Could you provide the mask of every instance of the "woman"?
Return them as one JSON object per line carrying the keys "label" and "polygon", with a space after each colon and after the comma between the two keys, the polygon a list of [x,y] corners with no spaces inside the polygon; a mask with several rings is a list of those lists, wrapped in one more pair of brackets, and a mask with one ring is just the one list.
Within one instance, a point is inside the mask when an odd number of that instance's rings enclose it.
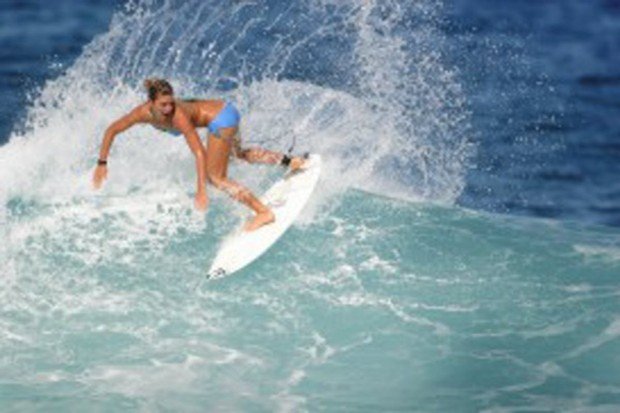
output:
{"label": "woman", "polygon": [[[271,210],[252,194],[249,190],[227,177],[228,162],[231,153],[240,159],[253,163],[281,164],[296,170],[302,167],[304,160],[299,157],[293,157],[259,148],[242,149],[240,145],[239,132],[240,115],[233,104],[220,100],[175,100],[172,86],[165,79],[149,79],[144,82],[148,95],[148,100],[111,124],[105,132],[100,151],[98,163],[93,175],[93,185],[97,190],[107,177],[107,159],[113,140],[118,134],[139,123],[146,123],[171,133],[184,135],[187,144],[195,157],[197,176],[197,188],[195,198],[195,207],[201,210],[206,210],[209,202],[205,186],[207,181],[252,209],[256,214],[245,226],[245,230],[252,231],[274,221],[275,217]],[[196,130],[199,127],[208,127],[208,143],[205,149]]]}

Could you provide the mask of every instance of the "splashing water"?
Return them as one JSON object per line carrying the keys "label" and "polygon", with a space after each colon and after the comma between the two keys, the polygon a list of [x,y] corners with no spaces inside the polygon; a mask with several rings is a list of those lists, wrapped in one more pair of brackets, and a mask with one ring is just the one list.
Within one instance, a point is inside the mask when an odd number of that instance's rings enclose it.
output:
{"label": "splashing water", "polygon": [[[81,196],[88,193],[87,179],[103,132],[108,123],[144,99],[139,87],[143,78],[156,75],[172,79],[180,96],[223,96],[237,101],[245,116],[242,126],[246,141],[283,150],[295,140],[297,149],[323,153],[329,166],[325,180],[341,189],[352,186],[403,197],[452,202],[463,188],[463,176],[471,150],[465,138],[467,131],[467,111],[454,73],[441,65],[441,37],[432,26],[440,4],[428,1],[409,6],[395,2],[317,2],[294,4],[238,2],[231,6],[217,2],[146,1],[132,3],[114,17],[109,31],[89,44],[75,64],[60,78],[48,82],[32,105],[22,134],[15,134],[0,153],[3,168],[0,184],[5,202],[12,197],[36,198]],[[174,187],[184,191],[191,186],[190,152],[178,141],[166,139],[148,128],[136,128],[117,140],[111,159],[112,177],[109,190],[117,194]]]}

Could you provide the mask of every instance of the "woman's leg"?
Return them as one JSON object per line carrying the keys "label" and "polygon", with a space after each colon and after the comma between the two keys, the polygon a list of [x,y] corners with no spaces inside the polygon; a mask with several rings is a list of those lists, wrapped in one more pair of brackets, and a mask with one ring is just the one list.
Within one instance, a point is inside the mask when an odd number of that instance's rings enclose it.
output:
{"label": "woman's leg", "polygon": [[251,148],[243,149],[240,153],[236,153],[237,157],[246,161],[250,163],[259,163],[272,164],[276,165],[281,163],[284,154],[268,150],[261,148],[255,147]]}
{"label": "woman's leg", "polygon": [[[241,143],[238,130],[232,141],[234,155],[238,158],[246,161],[250,163],[262,163],[266,164],[281,165],[284,155],[283,153],[273,151],[258,147],[244,148],[241,147]],[[303,166],[304,160],[300,156],[291,158],[290,166],[293,171],[298,169]]]}
{"label": "woman's leg", "polygon": [[226,192],[233,198],[245,204],[256,213],[255,217],[246,224],[245,229],[251,231],[274,221],[275,217],[271,210],[261,202],[247,189],[238,183],[227,178],[227,174],[228,162],[231,150],[233,138],[237,131],[236,127],[219,129],[220,138],[210,133],[208,137],[206,166],[208,179],[215,187]]}

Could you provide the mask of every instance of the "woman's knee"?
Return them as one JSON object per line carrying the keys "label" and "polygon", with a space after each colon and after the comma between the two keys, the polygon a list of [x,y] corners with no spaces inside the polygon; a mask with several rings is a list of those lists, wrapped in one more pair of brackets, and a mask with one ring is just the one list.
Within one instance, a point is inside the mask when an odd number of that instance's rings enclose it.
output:
{"label": "woman's knee", "polygon": [[209,171],[207,173],[207,178],[210,183],[217,188],[220,189],[224,187],[226,179],[220,175]]}
{"label": "woman's knee", "polygon": [[243,186],[233,181],[220,177],[212,177],[211,180],[212,184],[218,189],[223,191],[233,198],[237,200],[243,200],[249,196],[250,194],[249,190]]}

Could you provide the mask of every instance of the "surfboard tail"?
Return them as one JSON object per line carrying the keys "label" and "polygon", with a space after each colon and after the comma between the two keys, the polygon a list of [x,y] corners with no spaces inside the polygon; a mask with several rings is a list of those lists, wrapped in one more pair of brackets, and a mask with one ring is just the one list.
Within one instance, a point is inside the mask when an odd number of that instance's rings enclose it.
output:
{"label": "surfboard tail", "polygon": [[226,276],[227,272],[225,269],[221,268],[214,268],[216,269],[211,269],[205,277],[209,280],[219,278]]}

